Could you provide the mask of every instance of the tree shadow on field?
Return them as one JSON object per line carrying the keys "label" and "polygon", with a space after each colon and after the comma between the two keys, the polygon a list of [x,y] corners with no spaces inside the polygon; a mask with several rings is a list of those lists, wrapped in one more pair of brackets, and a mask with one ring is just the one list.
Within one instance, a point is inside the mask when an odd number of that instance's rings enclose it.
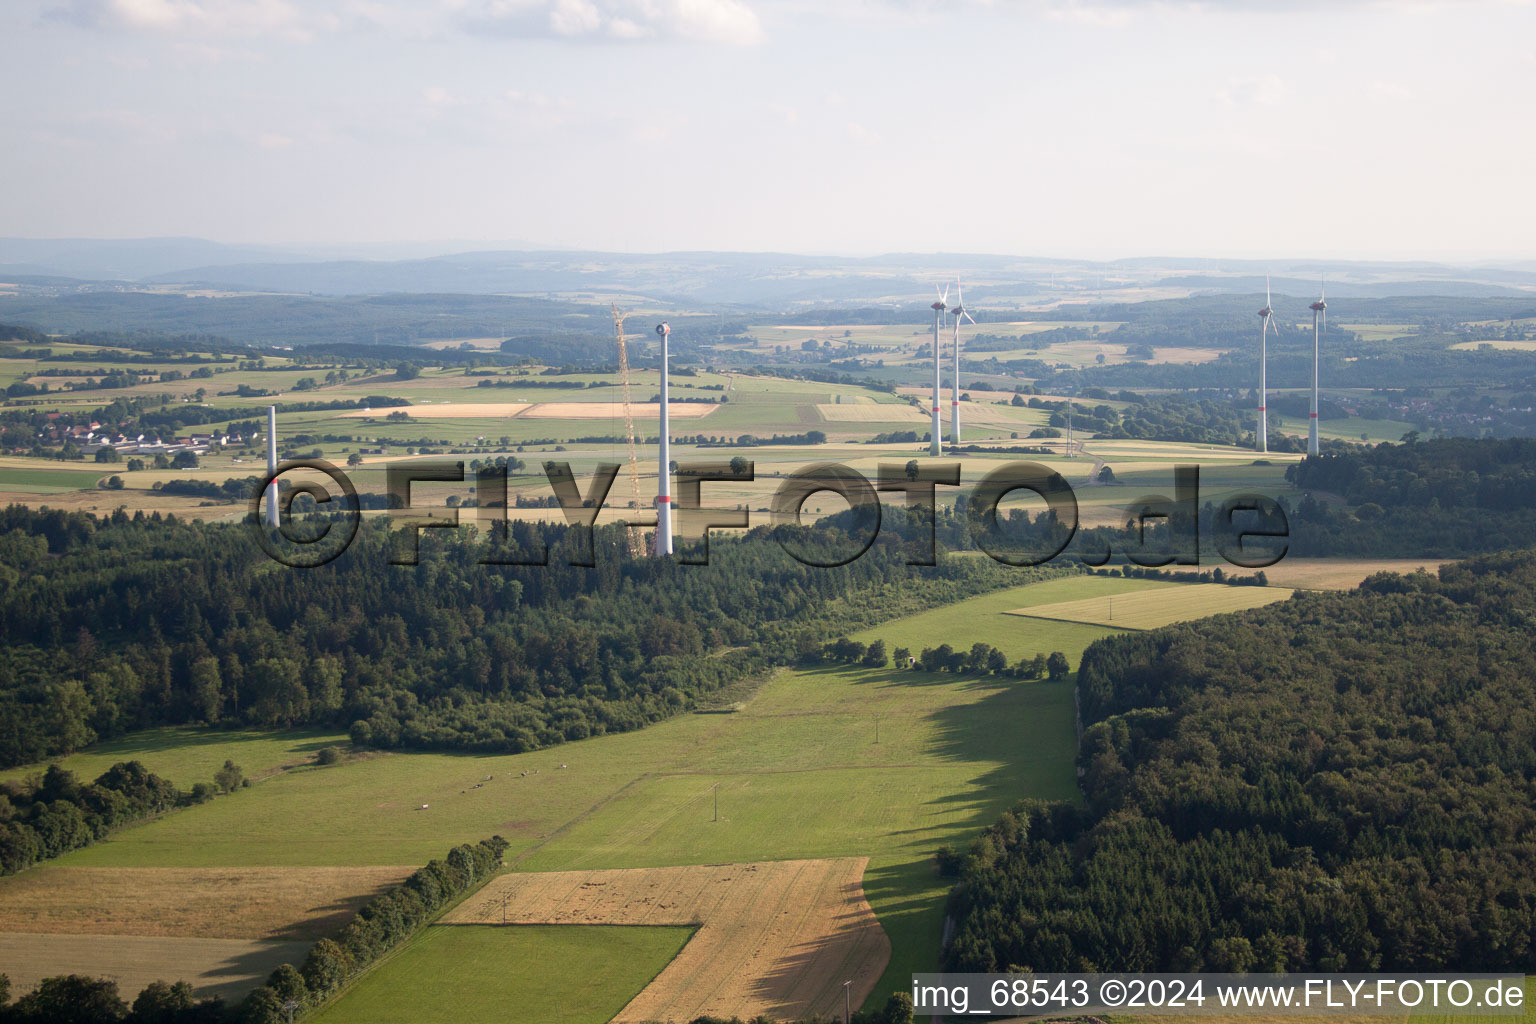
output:
{"label": "tree shadow on field", "polygon": [[[856,1010],[877,981],[886,964],[876,956],[881,947],[873,930],[879,927],[856,902],[844,904],[831,916],[831,929],[813,939],[797,943],[777,960],[772,971],[763,973],[750,984],[753,995],[769,1004],[761,1012],[774,1019],[797,1020],[810,1016],[841,1019],[844,981],[853,981],[851,1007]],[[858,882],[849,882],[841,895],[855,899],[864,893]]]}
{"label": "tree shadow on field", "polygon": [[275,942],[295,942],[312,943],[337,932],[348,923],[365,904],[396,887],[400,882],[386,879],[367,889],[354,895],[343,897],[309,908],[303,918],[291,922],[285,927],[273,930],[267,940]]}
{"label": "tree shadow on field", "polygon": [[[308,953],[309,942],[266,942],[225,959],[197,978],[190,979],[196,997],[200,999],[213,997],[222,998],[228,1003],[236,1003],[261,984],[282,963],[292,963],[297,967]],[[228,979],[213,984],[210,975],[223,976]]]}

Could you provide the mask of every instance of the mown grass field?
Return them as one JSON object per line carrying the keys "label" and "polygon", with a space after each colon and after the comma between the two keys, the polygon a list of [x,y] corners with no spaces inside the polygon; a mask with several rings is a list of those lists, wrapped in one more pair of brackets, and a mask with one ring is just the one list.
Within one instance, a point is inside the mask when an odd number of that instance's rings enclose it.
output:
{"label": "mown grass field", "polygon": [[[103,742],[56,761],[85,781],[93,779],[117,762],[136,759],[144,762],[153,771],[187,790],[196,782],[210,782],[226,759],[233,759],[249,777],[258,779],[282,767],[312,763],[316,751],[330,745],[349,746],[346,735],[324,730],[297,730],[277,733],[248,730],[222,730],[188,727],[147,729]],[[0,769],[0,781],[18,780],[43,770],[44,764]]]}
{"label": "mown grass field", "polygon": [[572,926],[439,926],[431,927],[380,968],[376,968],[310,1020],[318,1024],[464,1024],[481,1020],[512,1024],[605,1024],[677,955],[694,931],[687,927]]}
{"label": "mown grass field", "polygon": [[114,470],[109,465],[90,469],[51,467],[41,460],[27,460],[31,465],[19,466],[14,463],[0,467],[0,491],[19,491],[43,494],[96,487],[97,481]]}

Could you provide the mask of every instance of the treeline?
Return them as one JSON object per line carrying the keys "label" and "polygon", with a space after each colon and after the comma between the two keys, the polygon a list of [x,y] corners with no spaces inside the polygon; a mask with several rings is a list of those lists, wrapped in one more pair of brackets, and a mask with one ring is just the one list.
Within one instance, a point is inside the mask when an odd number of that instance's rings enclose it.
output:
{"label": "treeline", "polygon": [[1352,506],[1373,503],[1383,507],[1471,507],[1508,513],[1536,508],[1536,439],[1479,440],[1460,437],[1401,444],[1382,444],[1369,448],[1355,448],[1308,458],[1287,469],[1286,478],[1299,488],[1331,492],[1343,496]]}
{"label": "treeline", "polygon": [[433,861],[390,890],[368,902],[333,938],[320,938],[301,965],[282,964],[240,1003],[230,1007],[219,999],[195,1001],[189,983],[154,981],[140,992],[131,1007],[120,997],[115,980],[78,975],[44,978],[36,988],[8,1006],[9,980],[0,973],[0,1024],[288,1024],[303,1017],[449,907],[483,885],[497,870],[508,844],[498,835],[489,839],[452,848],[445,859]]}
{"label": "treeline", "polygon": [[1287,468],[1286,478],[1298,488],[1342,497],[1349,508],[1330,503],[1321,496],[1303,501],[1292,519],[1293,554],[1311,557],[1453,557],[1500,549],[1536,545],[1536,440],[1448,438],[1328,452]]}
{"label": "treeline", "polygon": [[749,447],[779,445],[816,445],[825,443],[827,439],[826,434],[819,430],[811,430],[804,433],[789,435],[774,434],[771,438],[764,438],[749,434],[740,435],[734,441],[723,439],[711,442],[711,446],[740,447]]}
{"label": "treeline", "polygon": [[237,501],[248,500],[262,481],[262,477],[228,478],[221,484],[209,480],[193,479],[176,479],[154,482],[151,489],[160,493],[190,496],[226,501]]}
{"label": "treeline", "polygon": [[[444,859],[432,861],[398,885],[367,903],[334,938],[322,938],[313,946],[302,965],[281,964],[268,979],[267,984],[252,991],[240,1008],[239,1024],[287,1024],[323,1002],[379,959],[432,921],[443,910],[479,888],[498,870],[508,844],[500,835],[473,844],[456,845]],[[297,1004],[292,1015],[286,1007]]]}
{"label": "treeline", "polygon": [[509,379],[481,379],[476,387],[488,388],[578,390],[595,388],[614,387],[613,382],[598,380],[587,382],[563,380],[536,380],[525,378],[513,378]]}
{"label": "treeline", "polygon": [[21,325],[0,324],[0,340],[42,345],[48,344],[51,340],[48,335],[35,329]]}
{"label": "treeline", "polygon": [[824,645],[819,651],[809,652],[799,660],[802,665],[831,664],[855,665],[866,668],[884,668],[894,659],[894,668],[961,674],[981,674],[1026,679],[1048,678],[1053,681],[1064,679],[1070,672],[1070,665],[1064,653],[1055,650],[1048,656],[1041,652],[1010,666],[1006,655],[999,649],[984,642],[977,642],[968,650],[957,650],[948,644],[923,649],[915,658],[907,647],[896,647],[888,658],[884,640],[877,639],[868,644],[843,637]]}
{"label": "treeline", "polygon": [[228,762],[212,783],[197,782],[190,793],[181,793],[173,783],[151,773],[138,761],[117,762],[92,783],[80,783],[71,772],[51,764],[36,782],[0,782],[0,875],[17,872],[38,862],[92,844],[123,825],[178,807],[205,802],[220,791],[229,792],[243,783],[239,768]]}
{"label": "treeline", "polygon": [[[1347,348],[1331,341],[1321,360],[1320,372],[1329,387],[1354,389],[1456,386],[1461,385],[1506,388],[1514,385],[1529,388],[1536,373],[1536,358],[1530,352],[1483,347],[1470,351],[1450,347],[1469,339],[1459,333],[1434,336],[1420,335],[1388,342],[1361,342]],[[1252,388],[1258,377],[1258,360],[1254,338],[1246,334],[1231,341],[1232,348],[1209,361],[1194,364],[1132,362],[1067,370],[1050,367],[1035,376],[1039,386],[1050,391],[1090,385],[1112,388],[1139,387],[1151,389]],[[1312,334],[1309,330],[1283,333],[1269,348],[1268,381],[1272,388],[1310,387]],[[1114,335],[1117,342],[1130,339],[1124,326]],[[1158,344],[1193,344],[1189,339]],[[995,372],[978,365],[977,372]],[[1002,365],[1014,369],[1016,360]]]}
{"label": "treeline", "polygon": [[1300,595],[1285,603],[1230,616],[1101,640],[1086,651],[1078,678],[1084,734],[1079,753],[1083,805],[1023,803],[983,834],[965,856],[951,906],[958,923],[946,965],[956,971],[1418,971],[1434,969],[1530,972],[1536,951],[1536,716],[1530,701],[1530,666],[1536,658],[1536,552],[1526,551],[1444,567],[1440,575],[1374,576],[1356,592]]}
{"label": "treeline", "polygon": [[[498,545],[471,530],[423,530],[419,566],[392,565],[388,523],[369,519],[346,555],[319,569],[291,570],[268,560],[246,530],[116,512],[109,518],[9,507],[0,514],[0,764],[32,763],[135,729],[182,722],[279,728],[313,725],[351,728],[355,739],[378,746],[518,752],[600,733],[631,730],[686,709],[694,699],[731,682],[792,661],[844,631],[1062,569],[1013,570],[984,559],[941,559],[937,568],[910,567],[898,541],[882,539],[858,560],[832,569],[804,565],[787,555],[767,528],[710,539],[708,566],[629,557],[623,527],[600,527],[591,542],[563,525],[514,522]],[[485,565],[485,557],[532,559],[547,551],[548,565]],[[828,545],[849,542],[834,524],[807,532]]]}

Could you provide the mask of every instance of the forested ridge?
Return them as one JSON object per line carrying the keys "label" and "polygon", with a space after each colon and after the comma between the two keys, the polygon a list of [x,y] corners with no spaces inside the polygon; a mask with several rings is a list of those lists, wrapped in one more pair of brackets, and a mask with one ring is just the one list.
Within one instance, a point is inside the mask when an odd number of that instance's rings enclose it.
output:
{"label": "forested ridge", "polygon": [[1536,663],[1536,552],[1526,551],[1445,566],[1440,577],[1378,575],[1352,593],[1299,595],[1277,606],[1098,641],[1086,651],[1080,671],[1082,806],[1022,804],[983,834],[966,857],[952,902],[959,924],[947,958],[952,969],[1117,970],[1532,970],[1536,965],[1536,716],[1530,667]]}
{"label": "forested ridge", "polygon": [[1498,439],[1443,438],[1345,450],[1339,449],[1308,457],[1286,470],[1286,478],[1298,488],[1340,497],[1353,511],[1320,500],[1303,500],[1291,521],[1292,553],[1304,557],[1454,557],[1536,545],[1536,439]]}
{"label": "forested ridge", "polygon": [[791,559],[763,529],[742,538],[714,537],[708,567],[625,557],[618,528],[597,530],[595,568],[569,566],[575,536],[563,526],[514,523],[512,535],[524,552],[548,544],[549,566],[481,566],[487,545],[472,530],[424,531],[419,566],[389,565],[385,524],[369,521],[345,556],[320,569],[293,570],[266,558],[246,529],[118,515],[107,519],[11,506],[0,516],[0,764],[29,763],[135,729],[166,723],[205,722],[280,728],[318,723],[351,729],[355,741],[379,746],[518,751],[607,732],[630,730],[678,712],[723,685],[789,662],[845,631],[1009,583],[1023,583],[1064,569],[1013,570],[984,559],[941,559],[937,568],[908,567],[898,543],[882,541],[846,567],[814,568]]}

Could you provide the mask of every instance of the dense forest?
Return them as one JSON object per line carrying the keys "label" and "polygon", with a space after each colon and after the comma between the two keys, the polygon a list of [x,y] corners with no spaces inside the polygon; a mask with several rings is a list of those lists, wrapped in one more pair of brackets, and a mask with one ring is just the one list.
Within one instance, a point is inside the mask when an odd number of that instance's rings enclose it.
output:
{"label": "dense forest", "polygon": [[952,970],[1088,970],[1351,971],[1451,969],[1531,972],[1536,963],[1536,725],[1529,666],[1536,662],[1536,552],[1524,551],[1444,567],[1440,575],[1374,576],[1356,592],[1302,595],[1263,609],[1099,641],[1086,651],[1080,671],[1082,806],[1022,804],[984,833],[964,858],[952,905],[959,924],[947,958]]}
{"label": "dense forest", "polygon": [[[1014,570],[983,559],[942,559],[936,568],[909,567],[894,535],[844,567],[818,568],[795,562],[763,528],[741,538],[713,537],[709,565],[626,557],[620,528],[597,530],[590,559],[579,535],[563,526],[514,523],[508,540],[524,559],[547,548],[548,566],[485,565],[489,542],[468,530],[422,532],[420,565],[391,565],[386,524],[369,522],[346,555],[319,569],[292,570],[265,557],[247,530],[116,513],[108,519],[12,506],[0,513],[0,765],[33,762],[135,729],[166,723],[240,724],[272,728],[319,724],[348,728],[357,742],[379,746],[517,751],[641,726],[679,712],[710,692],[812,652],[838,633],[1008,583],[1019,583],[1065,569]],[[838,533],[828,526],[818,538],[832,544]]]}
{"label": "dense forest", "polygon": [[1287,479],[1297,487],[1315,493],[1302,501],[1291,518],[1292,554],[1310,557],[1454,557],[1536,544],[1536,439],[1485,440],[1453,438],[1420,441],[1410,438],[1410,443],[1336,449],[1305,460],[1286,470]]}

